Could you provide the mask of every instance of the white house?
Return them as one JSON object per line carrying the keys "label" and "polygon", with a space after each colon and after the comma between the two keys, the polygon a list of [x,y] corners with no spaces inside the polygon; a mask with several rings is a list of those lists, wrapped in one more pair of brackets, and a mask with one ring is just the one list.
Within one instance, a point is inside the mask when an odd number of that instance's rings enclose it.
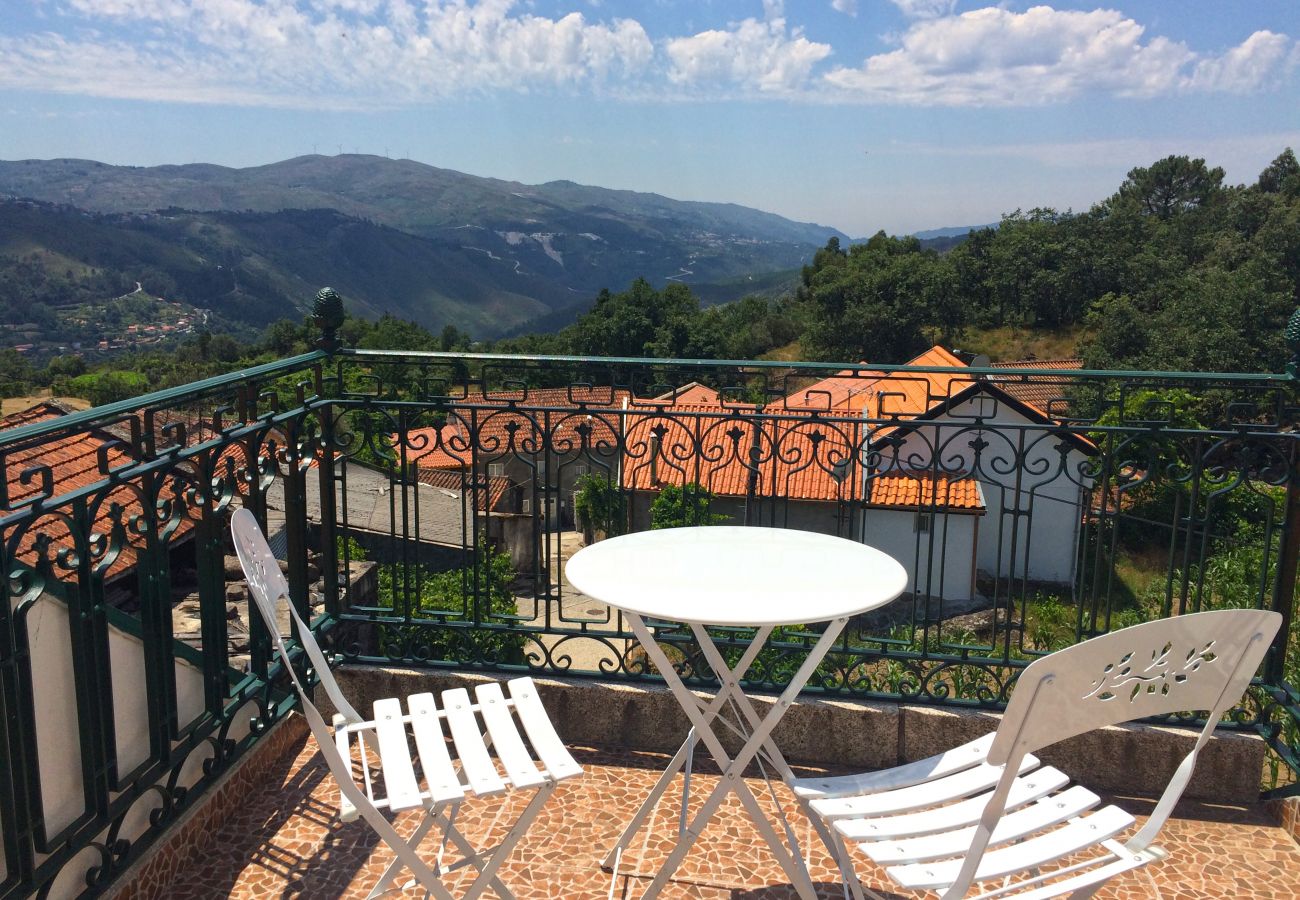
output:
{"label": "white house", "polygon": [[[1081,525],[1091,484],[1086,465],[1097,449],[1085,438],[1065,430],[1044,409],[1026,399],[1024,376],[1011,383],[950,370],[967,368],[966,362],[938,345],[907,363],[914,366],[951,371],[877,374],[867,368],[847,370],[787,397],[791,408],[858,413],[864,422],[861,461],[869,499],[863,510],[862,539],[893,554],[912,571],[915,592],[957,601],[974,595],[977,575],[1042,583],[1069,583],[1075,579]],[[904,521],[895,505],[875,505],[878,488],[889,480],[908,479],[916,496],[912,521]],[[1055,385],[1047,393],[1061,393]]]}

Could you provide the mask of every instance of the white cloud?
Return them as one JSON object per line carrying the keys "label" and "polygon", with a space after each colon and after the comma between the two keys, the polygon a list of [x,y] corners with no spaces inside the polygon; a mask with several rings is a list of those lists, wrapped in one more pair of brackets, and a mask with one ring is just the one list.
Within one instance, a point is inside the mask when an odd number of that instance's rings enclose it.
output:
{"label": "white cloud", "polygon": [[[1200,53],[1179,42],[1147,34],[1142,25],[1115,10],[1065,11],[1039,6],[1020,12],[992,6],[953,16],[954,0],[892,0],[910,21],[893,50],[867,58],[859,67],[827,67],[832,45],[812,40],[785,16],[783,0],[763,0],[763,15],[694,34],[650,37],[639,21],[590,13],[599,0],[570,0],[589,11],[540,16],[531,0],[39,0],[45,31],[12,32],[0,21],[0,87],[130,99],[285,106],[367,108],[435,102],[441,98],[499,91],[568,91],[642,98],[768,96],[820,102],[931,105],[1031,105],[1065,101],[1091,92],[1120,97],[1152,97],[1186,91],[1250,92],[1269,88],[1298,64],[1300,44],[1286,35],[1261,30],[1222,54]],[[859,0],[829,0],[839,13],[854,15]]]}
{"label": "white cloud", "polygon": [[1120,97],[1151,97],[1186,89],[1247,91],[1260,87],[1282,67],[1291,38],[1261,31],[1220,58],[1201,57],[1184,44],[1158,36],[1144,40],[1144,26],[1114,10],[1063,11],[1041,6],[1019,13],[996,7],[915,22],[900,38],[900,49],[870,57],[858,68],[838,67],[824,77],[829,86],[862,101],[925,105],[1033,105],[1067,100],[1085,93],[1098,92]]}
{"label": "white cloud", "polygon": [[795,92],[805,85],[814,66],[831,54],[831,47],[826,44],[809,41],[798,27],[788,32],[784,18],[775,18],[763,23],[751,18],[733,25],[727,30],[709,30],[687,37],[672,39],[666,42],[665,49],[670,65],[668,76],[674,83],[691,86],[717,86],[755,89],[760,92],[781,94]]}
{"label": "white cloud", "polygon": [[1295,64],[1295,55],[1288,56],[1294,42],[1287,36],[1268,31],[1257,31],[1240,44],[1218,57],[1202,59],[1197,63],[1190,80],[1190,86],[1199,89],[1240,93],[1247,93],[1258,89],[1277,76],[1284,68]]}
{"label": "white cloud", "polygon": [[639,23],[625,19],[590,23],[577,11],[555,19],[514,11],[514,0],[430,0],[424,3],[396,0],[67,0],[64,9],[135,33],[159,35],[147,40],[112,39],[97,30],[73,37],[48,33],[0,38],[0,86],[50,90],[110,97],[246,104],[366,106],[430,101],[453,94],[500,88],[524,91],[578,85],[595,86],[642,74],[654,57],[654,46]]}

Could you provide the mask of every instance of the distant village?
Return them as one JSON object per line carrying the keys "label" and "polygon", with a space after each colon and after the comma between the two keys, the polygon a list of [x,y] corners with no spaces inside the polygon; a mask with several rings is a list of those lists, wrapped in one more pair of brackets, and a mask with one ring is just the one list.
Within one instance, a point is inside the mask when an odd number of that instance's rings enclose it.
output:
{"label": "distant village", "polygon": [[[60,312],[57,333],[50,336],[40,323],[33,322],[0,325],[5,344],[29,358],[68,354],[105,354],[140,349],[192,334],[207,324],[210,314],[208,310],[173,301],[151,297],[138,291],[99,305],[82,305]],[[128,304],[122,301],[142,299],[149,302]]]}

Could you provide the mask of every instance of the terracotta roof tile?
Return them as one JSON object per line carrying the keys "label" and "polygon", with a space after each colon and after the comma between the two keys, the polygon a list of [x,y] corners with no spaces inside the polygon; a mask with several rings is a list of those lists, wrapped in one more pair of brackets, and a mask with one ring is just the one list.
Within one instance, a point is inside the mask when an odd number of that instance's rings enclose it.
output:
{"label": "terracotta roof tile", "polygon": [[697,382],[691,382],[674,390],[661,395],[654,399],[662,401],[670,401],[676,404],[705,405],[720,405],[720,393],[715,389]]}
{"label": "terracotta roof tile", "polygon": [[829,423],[814,418],[778,419],[750,415],[710,405],[684,406],[678,403],[671,412],[628,415],[627,452],[624,461],[624,487],[636,490],[656,490],[666,484],[698,483],[717,496],[755,496],[827,501],[858,499],[861,491],[850,454],[859,441],[860,428],[857,423]]}
{"label": "terracotta roof tile", "polygon": [[[787,407],[791,409],[863,413],[870,418],[911,418],[923,415],[970,385],[974,377],[959,373],[926,371],[882,373],[872,370],[865,361],[860,368],[843,370],[835,375],[793,393],[786,400]],[[965,362],[941,346],[936,345],[904,364],[924,368],[965,368]]]}
{"label": "terracotta roof tile", "polygon": [[979,482],[968,475],[951,475],[926,471],[916,471],[873,476],[869,484],[869,505],[922,510],[954,510],[983,511],[985,506]]}
{"label": "terracotta roof tile", "polygon": [[503,476],[489,476],[475,485],[469,484],[470,479],[464,472],[420,467],[417,471],[417,481],[433,487],[460,493],[472,490],[478,511],[494,511],[498,509],[506,494],[512,486],[510,479]]}
{"label": "terracotta roof tile", "polygon": [[[1033,407],[1049,416],[1058,417],[1066,414],[1066,390],[1073,382],[1073,378],[1067,374],[1059,377],[1043,376],[1020,376],[1010,375],[1005,378],[999,378],[996,382],[1001,389],[1014,398]],[[1032,359],[993,363],[991,367],[1011,370],[1030,369],[1059,370],[1065,372],[1083,369],[1083,360],[1078,358],[1065,359],[1044,360]]]}
{"label": "terracotta roof tile", "polygon": [[[472,454],[461,434],[461,427],[454,422],[443,426],[412,429],[406,433],[406,457],[409,462],[415,462],[422,469],[457,469],[468,467],[472,460]],[[401,433],[393,433],[391,437],[392,445],[397,452],[401,452]]]}
{"label": "terracotta roof tile", "polygon": [[[30,470],[47,471],[54,496],[98,484],[104,477],[100,462],[110,471],[131,464],[134,460],[129,447],[113,434],[96,429],[68,435],[57,435],[10,451],[5,459],[9,508],[14,508],[39,495],[44,489],[40,474],[24,483],[23,474]],[[111,535],[116,521],[126,525],[132,516],[144,512],[138,493],[124,485],[115,488],[98,500],[91,534]],[[68,527],[56,516],[43,516],[22,534],[16,554],[18,560],[33,566],[38,561],[37,540],[42,537],[50,541],[54,550],[72,550],[75,545]],[[65,414],[63,409],[52,404],[40,404],[27,410],[0,419],[0,430],[6,430],[56,418]],[[104,574],[107,579],[121,574],[136,565],[136,548],[130,541],[126,540]],[[182,517],[172,535],[173,542],[188,534],[193,525],[187,517]],[[75,578],[74,572],[56,568],[60,578]],[[121,516],[114,517],[114,507],[121,507]]]}

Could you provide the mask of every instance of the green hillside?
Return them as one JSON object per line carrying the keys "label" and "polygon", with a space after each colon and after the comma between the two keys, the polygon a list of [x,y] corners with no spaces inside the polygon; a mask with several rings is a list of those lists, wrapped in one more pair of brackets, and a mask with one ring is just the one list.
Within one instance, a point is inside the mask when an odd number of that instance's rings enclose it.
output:
{"label": "green hillside", "polygon": [[[358,155],[312,155],[240,170],[205,164],[140,168],[69,159],[0,162],[0,196],[37,199],[105,214],[143,214],[165,209],[238,214],[331,209],[343,216],[433,242],[427,245],[403,244],[394,236],[348,228],[330,231],[332,251],[314,253],[317,272],[307,272],[312,285],[342,278],[325,274],[325,267],[351,274],[371,250],[398,266],[393,276],[380,276],[377,262],[368,273],[401,293],[380,308],[407,310],[419,321],[451,321],[485,335],[506,330],[526,319],[551,319],[565,324],[603,288],[620,289],[641,276],[659,287],[676,280],[725,300],[742,295],[744,279],[799,269],[830,237],[848,238],[830,227],[801,223],[733,204],[676,201],[659,195],[554,182],[536,186],[468,175],[407,160]],[[281,246],[279,239],[320,238],[319,222],[284,219],[272,226],[240,223],[236,230],[259,230],[273,243],[254,245],[300,273],[311,255],[305,247]],[[393,255],[413,251],[424,261],[407,266]],[[422,315],[412,304],[420,293],[435,307]],[[336,252],[348,252],[352,259],[327,266]],[[435,280],[418,284],[409,279],[424,271]],[[297,291],[291,281],[277,287]]]}

